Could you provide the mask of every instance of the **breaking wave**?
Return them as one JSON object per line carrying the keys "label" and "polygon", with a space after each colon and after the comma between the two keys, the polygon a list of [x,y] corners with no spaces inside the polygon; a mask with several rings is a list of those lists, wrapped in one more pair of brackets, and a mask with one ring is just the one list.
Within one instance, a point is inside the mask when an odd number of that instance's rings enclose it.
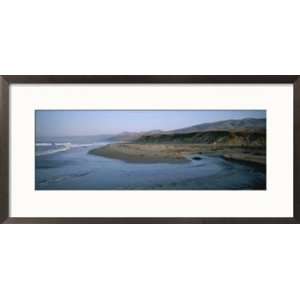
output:
{"label": "breaking wave", "polygon": [[61,152],[64,152],[74,148],[82,148],[89,147],[97,145],[99,145],[99,143],[79,144],[73,144],[69,142],[65,142],[67,143],[37,143],[35,144],[36,148],[36,156],[40,156],[49,155]]}

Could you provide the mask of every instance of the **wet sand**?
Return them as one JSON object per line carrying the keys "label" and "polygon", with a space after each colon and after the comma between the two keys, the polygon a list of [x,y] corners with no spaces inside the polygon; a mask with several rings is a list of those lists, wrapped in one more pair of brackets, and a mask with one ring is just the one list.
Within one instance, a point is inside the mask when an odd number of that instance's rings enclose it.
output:
{"label": "wet sand", "polygon": [[195,159],[201,159],[200,154],[210,155],[216,155],[221,156],[225,159],[240,162],[253,163],[258,165],[265,166],[266,163],[265,148],[220,145],[200,144],[149,144],[127,143],[119,143],[117,144],[110,144],[105,146],[90,150],[89,154],[101,156],[108,158],[117,159],[128,162],[135,163],[185,163],[190,160],[186,157],[191,157]]}

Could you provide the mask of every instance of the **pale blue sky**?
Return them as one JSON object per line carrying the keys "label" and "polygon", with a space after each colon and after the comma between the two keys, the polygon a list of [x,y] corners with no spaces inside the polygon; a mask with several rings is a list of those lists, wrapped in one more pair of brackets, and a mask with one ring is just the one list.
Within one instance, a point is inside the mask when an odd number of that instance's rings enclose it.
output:
{"label": "pale blue sky", "polygon": [[42,137],[95,135],[102,134],[115,134],[126,131],[168,130],[177,129],[207,122],[212,122],[231,119],[254,118],[265,118],[267,113],[263,110],[211,110],[207,111],[201,110],[161,111],[86,111],[56,111],[47,110],[43,111],[36,111],[36,132],[37,136]]}

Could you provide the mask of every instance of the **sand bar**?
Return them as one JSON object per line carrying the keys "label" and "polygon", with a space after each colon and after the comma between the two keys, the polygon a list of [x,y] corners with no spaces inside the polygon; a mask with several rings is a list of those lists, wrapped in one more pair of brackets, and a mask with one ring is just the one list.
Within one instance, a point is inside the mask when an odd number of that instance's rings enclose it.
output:
{"label": "sand bar", "polygon": [[191,144],[148,144],[126,143],[120,143],[116,144],[110,144],[105,146],[90,150],[89,154],[101,156],[109,158],[122,160],[127,162],[138,163],[185,163],[190,161],[189,157],[197,159],[201,154],[214,155],[219,155],[229,160],[242,161],[264,165],[266,164],[265,150],[263,149],[239,147],[236,146],[232,147],[223,145]]}

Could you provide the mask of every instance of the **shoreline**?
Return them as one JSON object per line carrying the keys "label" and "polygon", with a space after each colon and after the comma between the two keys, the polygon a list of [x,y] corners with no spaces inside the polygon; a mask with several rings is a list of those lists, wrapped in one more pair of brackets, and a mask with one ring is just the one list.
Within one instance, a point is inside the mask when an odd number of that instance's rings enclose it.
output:
{"label": "shoreline", "polygon": [[112,159],[116,159],[127,162],[134,163],[187,163],[191,160],[187,158],[187,156],[196,156],[190,159],[200,160],[202,154],[207,155],[211,154],[219,156],[226,160],[241,163],[245,163],[265,169],[266,163],[265,149],[261,148],[224,145],[198,144],[159,144],[127,143],[118,143],[116,144],[110,144],[90,150],[88,153],[92,155],[100,156]]}
{"label": "shoreline", "polygon": [[190,162],[187,158],[174,152],[170,153],[160,151],[159,147],[154,147],[154,149],[148,145],[145,147],[141,147],[137,144],[118,143],[116,144],[111,144],[96,148],[89,151],[88,153],[92,155],[101,156],[106,158],[115,159],[131,163],[144,163],[148,164],[155,163],[181,163],[179,164]]}

